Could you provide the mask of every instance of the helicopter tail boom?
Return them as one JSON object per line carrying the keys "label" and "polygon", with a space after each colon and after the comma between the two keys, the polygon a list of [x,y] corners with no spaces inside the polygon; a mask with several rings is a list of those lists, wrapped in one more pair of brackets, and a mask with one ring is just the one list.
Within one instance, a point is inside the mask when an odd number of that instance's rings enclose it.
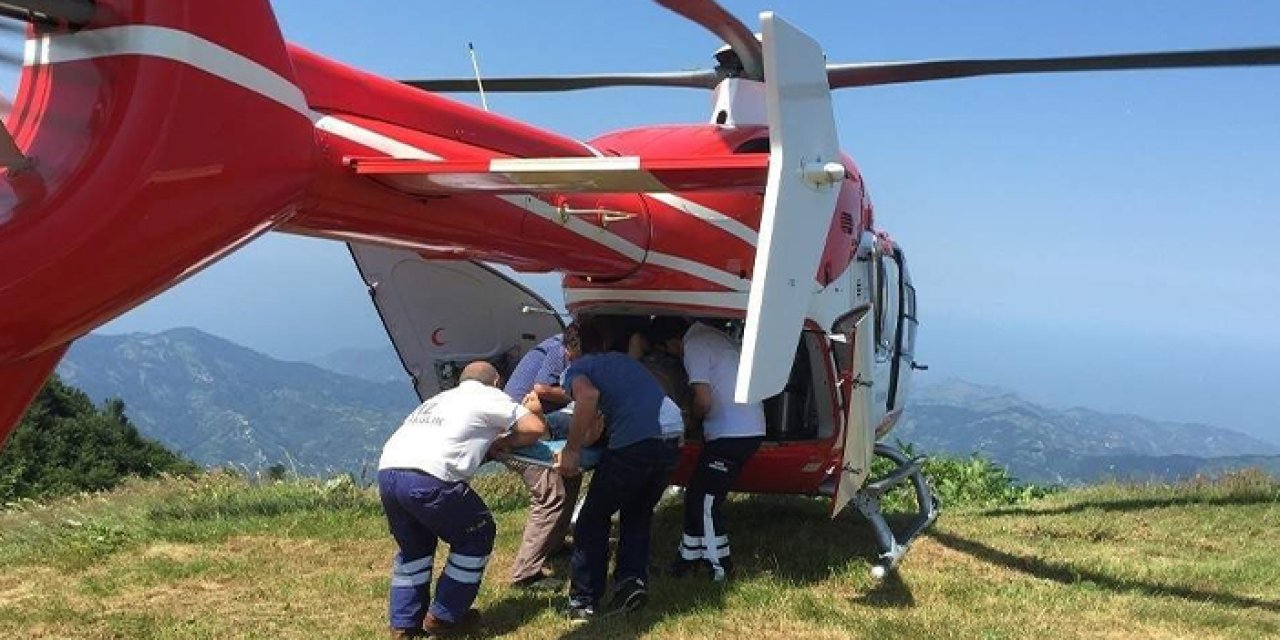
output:
{"label": "helicopter tail boom", "polygon": [[315,144],[305,101],[292,80],[292,66],[268,0],[237,1],[235,19],[229,19],[223,3],[165,0],[100,0],[87,24],[54,26],[31,22],[15,105],[5,123],[29,164],[0,174],[0,334],[0,377],[22,369],[22,381],[7,380],[0,433],[16,421],[21,409],[7,410],[17,396],[9,388],[37,388],[72,340],[198,271],[289,216],[313,174]]}

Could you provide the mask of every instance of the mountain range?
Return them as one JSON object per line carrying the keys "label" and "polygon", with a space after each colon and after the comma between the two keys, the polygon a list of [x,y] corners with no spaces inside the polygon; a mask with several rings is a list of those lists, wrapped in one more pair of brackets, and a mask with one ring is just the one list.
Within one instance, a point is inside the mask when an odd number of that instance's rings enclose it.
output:
{"label": "mountain range", "polygon": [[281,361],[195,329],[181,328],[157,334],[89,335],[77,341],[57,369],[64,380],[86,391],[96,401],[115,396],[125,400],[128,415],[144,434],[182,452],[200,464],[263,467],[279,463],[306,475],[358,470],[375,464],[381,445],[418,400],[405,382],[373,381],[330,371],[309,363]]}
{"label": "mountain range", "polygon": [[1174,479],[1244,467],[1260,467],[1280,473],[1280,447],[1236,431],[1203,424],[1156,421],[1132,415],[1107,413],[1084,408],[1056,409],[1037,404],[1007,390],[952,379],[919,387],[912,394],[900,425],[889,437],[912,443],[919,452],[976,453],[1003,464],[1020,480],[1054,484],[1107,479]]}
{"label": "mountain range", "polygon": [[[176,449],[202,464],[258,468],[281,463],[301,473],[369,472],[385,439],[417,402],[393,349],[345,349],[304,362],[285,362],[189,327],[155,334],[89,335],[77,341],[57,369],[66,381],[85,390],[97,402],[115,396],[124,399],[128,414],[143,433]],[[1008,467],[1020,480],[1047,483],[1074,483],[1104,479],[1171,479],[1250,465],[1280,473],[1280,448],[1238,432],[1207,425],[1163,422],[1081,408],[1057,409],[1037,404],[1009,391],[955,380],[919,386],[911,395],[903,420],[889,438],[912,443],[920,453],[979,454]]]}

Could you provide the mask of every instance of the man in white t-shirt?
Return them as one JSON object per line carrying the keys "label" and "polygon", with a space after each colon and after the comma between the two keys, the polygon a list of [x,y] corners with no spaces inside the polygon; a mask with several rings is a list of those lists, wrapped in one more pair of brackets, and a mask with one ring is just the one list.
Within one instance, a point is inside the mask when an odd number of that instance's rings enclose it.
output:
{"label": "man in white t-shirt", "polygon": [[701,423],[704,441],[700,456],[685,493],[683,534],[678,557],[670,570],[679,576],[702,566],[708,566],[715,581],[724,580],[733,571],[729,543],[721,511],[726,496],[747,461],[758,449],[766,432],[762,403],[737,404],[733,399],[741,347],[739,343],[722,330],[701,322],[696,322],[685,332],[681,342],[682,358],[693,392],[690,412],[693,423]]}
{"label": "man in white t-shirt", "polygon": [[[537,442],[546,429],[538,396],[531,394],[520,403],[513,402],[498,386],[501,377],[489,362],[472,362],[463,369],[458,387],[435,395],[412,412],[386,443],[379,464],[379,493],[391,533],[400,548],[393,562],[389,599],[389,614],[392,637],[420,637],[424,630],[433,636],[462,632],[478,622],[479,613],[472,607],[494,542],[495,526],[488,507],[467,483],[491,451],[505,451]],[[433,557],[439,539],[449,544],[450,552],[438,580],[434,601],[429,600]]]}

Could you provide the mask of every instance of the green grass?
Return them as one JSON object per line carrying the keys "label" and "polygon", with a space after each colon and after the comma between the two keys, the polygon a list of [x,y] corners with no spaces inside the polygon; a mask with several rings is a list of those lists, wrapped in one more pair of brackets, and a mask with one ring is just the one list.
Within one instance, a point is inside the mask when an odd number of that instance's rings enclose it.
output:
{"label": "green grass", "polygon": [[[868,573],[875,554],[868,527],[852,514],[829,521],[827,501],[785,496],[736,496],[727,507],[740,576],[727,586],[654,575],[651,605],[641,614],[574,628],[556,613],[563,597],[525,595],[504,586],[523,521],[524,491],[511,473],[485,477],[476,484],[495,510],[500,536],[478,603],[484,614],[484,635],[538,638],[652,637],[941,638],[1280,638],[1280,484],[1251,472],[1176,486],[1101,486],[1048,494],[996,482],[968,461],[956,461],[956,470],[935,469],[938,484],[954,483],[943,516],[890,579],[876,583]],[[345,482],[295,481],[255,484],[231,475],[133,482],[111,493],[21,505],[0,514],[0,638],[385,638],[385,594],[392,548],[374,492]],[[675,549],[679,523],[678,500],[659,506],[655,534],[655,560],[665,561]]]}

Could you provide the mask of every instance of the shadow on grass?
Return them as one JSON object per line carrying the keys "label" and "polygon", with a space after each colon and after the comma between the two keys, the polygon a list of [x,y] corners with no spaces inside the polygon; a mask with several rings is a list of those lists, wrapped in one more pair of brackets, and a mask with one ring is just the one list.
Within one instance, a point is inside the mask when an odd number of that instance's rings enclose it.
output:
{"label": "shadow on grass", "polygon": [[[679,617],[702,609],[721,608],[727,585],[684,579],[678,580],[666,579],[653,594],[653,598],[645,609],[631,614],[608,614],[576,627],[560,637],[564,639],[635,639],[647,636],[655,625],[665,620]],[[696,582],[698,587],[690,588]]]}
{"label": "shadow on grass", "polygon": [[882,609],[895,608],[910,608],[915,606],[915,599],[908,586],[896,570],[880,581],[874,589],[863,595],[853,599],[853,603]]}
{"label": "shadow on grass", "polygon": [[480,628],[467,637],[485,638],[499,636],[515,632],[544,611],[548,606],[548,596],[512,591],[513,595],[483,607]]}
{"label": "shadow on grass", "polygon": [[[675,557],[681,534],[682,503],[678,500],[665,500],[655,512],[651,578],[651,600],[645,610],[627,616],[603,617],[570,631],[565,638],[637,638],[646,635],[658,623],[698,612],[720,608],[726,595],[735,589],[735,583],[763,578],[804,588],[852,570],[869,570],[878,553],[871,528],[859,517],[846,515],[834,521],[829,518],[829,501],[791,496],[758,496],[728,501],[724,509],[735,567],[735,582],[713,583],[706,577],[670,578],[662,570]],[[909,586],[896,573],[877,583],[872,590],[855,598],[853,603],[878,608],[904,608],[916,605]],[[890,519],[897,527],[906,523],[911,516]]]}
{"label": "shadow on grass", "polygon": [[1093,510],[1100,510],[1106,512],[1126,512],[1187,506],[1227,506],[1272,505],[1280,503],[1280,499],[1274,494],[1240,494],[1242,495],[1208,496],[1182,495],[1165,498],[1139,498],[1103,501],[1088,501],[1051,508],[1009,507],[993,509],[980,513],[982,517],[1064,515]]}
{"label": "shadow on grass", "polygon": [[[736,581],[715,584],[706,576],[675,578],[667,576],[664,568],[676,555],[681,536],[682,500],[666,498],[655,511],[650,574],[650,602],[644,610],[628,615],[605,615],[565,633],[564,638],[639,638],[649,633],[659,623],[722,608],[726,595],[734,591],[737,583],[762,579],[802,588],[857,570],[869,571],[878,554],[872,530],[862,518],[849,514],[833,521],[829,516],[830,501],[796,496],[754,496],[730,500],[724,507],[735,567]],[[523,595],[498,601],[485,609],[483,632],[494,635],[514,632],[551,606],[560,611],[568,602],[563,592],[551,597]],[[880,608],[909,608],[917,604],[908,585],[895,573],[873,585],[871,589],[851,600],[854,604]],[[549,563],[557,576],[568,576],[568,554],[552,556]],[[888,518],[896,528],[905,525],[913,517],[906,515]],[[610,562],[615,559],[616,536],[610,543]]]}
{"label": "shadow on grass", "polygon": [[1050,580],[1066,585],[1072,585],[1087,582],[1111,591],[1134,593],[1159,597],[1176,597],[1199,603],[1208,602],[1235,608],[1259,608],[1272,612],[1280,612],[1280,603],[1248,597],[1117,577],[1095,571],[1085,570],[1066,564],[1047,561],[1008,553],[969,539],[934,530],[926,534],[944,546],[987,562],[1043,579]]}
{"label": "shadow on grass", "polygon": [[[878,554],[871,528],[859,517],[849,515],[833,520],[829,516],[830,501],[794,496],[755,496],[728,502],[724,507],[737,574],[743,577],[768,576],[803,586],[824,580],[853,566],[864,564],[869,571],[870,563]],[[680,504],[673,504],[661,515],[663,520],[671,519],[671,532],[667,537],[671,558],[675,554],[680,534]]]}

